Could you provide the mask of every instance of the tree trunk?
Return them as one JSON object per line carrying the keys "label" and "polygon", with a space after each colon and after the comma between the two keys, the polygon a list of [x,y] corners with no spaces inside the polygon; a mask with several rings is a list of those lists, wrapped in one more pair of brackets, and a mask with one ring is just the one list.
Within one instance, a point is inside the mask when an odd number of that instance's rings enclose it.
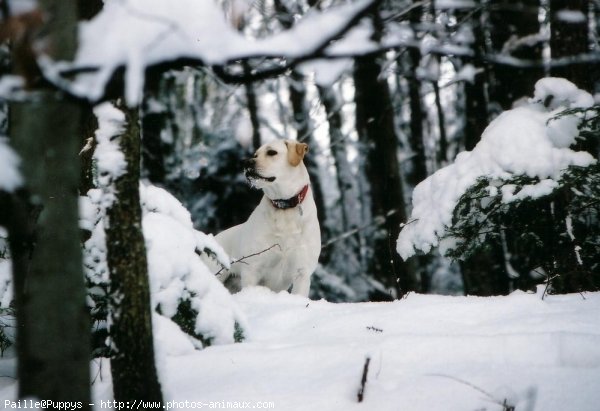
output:
{"label": "tree trunk", "polygon": [[[157,80],[152,87],[146,87],[141,118],[141,138],[142,146],[143,176],[153,184],[161,186],[165,186],[167,173],[165,162],[165,154],[169,152],[170,147],[166,147],[164,143],[161,135],[166,126],[168,119],[168,112],[164,108],[160,111],[152,111],[150,108],[152,102],[158,102],[160,107],[161,80]],[[163,82],[171,81],[165,78]]]}
{"label": "tree trunk", "polygon": [[[589,0],[550,0],[551,14],[551,30],[550,45],[552,58],[573,57],[590,52],[590,48],[588,36],[588,28],[589,22],[587,17],[589,6]],[[589,91],[593,91],[593,82],[595,79],[590,74],[592,67],[588,64],[582,64],[581,63],[554,67],[551,67],[551,76],[563,77],[575,83],[578,87]],[[582,20],[578,20],[565,18],[561,18],[566,12],[571,13],[581,13]]]}
{"label": "tree trunk", "polygon": [[[417,76],[417,70],[419,66],[421,57],[421,51],[417,48],[409,48],[407,51],[410,62],[410,74],[407,80],[408,84],[410,111],[410,130],[409,143],[413,153],[411,170],[407,175],[407,180],[413,187],[422,181],[427,177],[427,173],[425,149],[423,140],[424,136],[423,129],[423,121],[425,116],[422,105],[421,92],[421,84]],[[424,7],[420,6],[414,9],[410,15],[410,20],[412,24],[416,24],[420,23]],[[415,4],[418,0],[413,1]]]}
{"label": "tree trunk", "polygon": [[[464,82],[465,104],[465,117],[464,144],[466,150],[472,150],[479,141],[483,132],[488,124],[488,106],[486,94],[486,77],[483,72],[475,75],[473,82]],[[463,64],[473,64],[476,69],[483,69],[483,57],[485,50],[485,40],[482,25],[481,9],[478,8],[474,10],[471,18],[474,38],[473,49],[474,54],[473,58],[464,57]]]}
{"label": "tree trunk", "polygon": [[[17,341],[19,396],[58,401],[80,401],[85,409],[89,409],[90,395],[90,322],[85,305],[85,291],[78,223],[78,188],[80,171],[78,157],[80,146],[80,123],[81,111],[77,104],[58,93],[37,89],[35,99],[11,104],[11,137],[13,145],[23,161],[22,166],[28,196],[22,196],[20,205],[14,203],[15,221],[29,220],[24,226],[10,230],[12,251],[14,260],[13,273],[18,326]],[[49,17],[44,30],[47,49],[55,60],[71,60],[76,50],[76,34],[77,12],[74,1],[42,0],[39,4]],[[28,202],[37,215],[28,215]],[[32,62],[15,61],[16,66]]]}
{"label": "tree trunk", "polygon": [[[550,0],[551,12],[551,34],[550,43],[552,59],[563,58],[576,58],[591,51],[588,35],[589,22],[587,17],[589,6],[589,0]],[[598,63],[586,64],[574,62],[568,65],[551,67],[551,75],[565,78],[579,87],[592,93],[600,71]],[[579,143],[579,148],[589,152],[596,157],[600,154],[600,139],[587,139]],[[565,12],[572,13],[581,13],[582,20],[570,19],[562,17]]]}
{"label": "tree trunk", "polygon": [[[89,402],[90,323],[85,306],[85,292],[78,224],[78,190],[80,168],[77,156],[80,147],[79,124],[80,110],[78,106],[55,97],[54,93],[40,91],[34,102],[14,103],[11,110],[12,138],[15,148],[23,160],[23,169],[32,204],[40,211],[34,230],[34,243],[27,271],[14,273],[18,321],[17,347],[18,352],[19,396],[62,401],[82,401],[86,407]],[[18,248],[24,247],[18,254],[26,251],[30,243],[26,238],[18,239]],[[21,263],[14,268],[25,269]]]}
{"label": "tree trunk", "polygon": [[[337,181],[340,194],[340,203],[342,214],[342,227],[340,227],[340,233],[359,229],[361,215],[357,182],[348,160],[348,154],[342,131],[342,125],[341,106],[332,88],[318,87],[319,95],[326,111],[329,125],[330,147],[335,164]],[[343,274],[351,285],[353,278],[365,271],[362,263],[361,252],[361,236],[359,232],[347,238],[335,247],[341,264],[349,269]]]}
{"label": "tree trunk", "polygon": [[[540,8],[540,0],[490,0],[488,4],[489,10],[489,34],[492,53],[499,55],[501,54],[538,62],[542,62],[542,44],[540,40],[532,45],[529,40],[519,42],[528,36],[537,35],[540,31],[538,16]],[[533,93],[533,87],[536,81],[544,76],[544,72],[541,66],[535,67],[519,67],[509,64],[496,63],[491,69],[492,80],[490,86],[490,100],[499,104],[503,110],[510,109],[515,100],[524,97],[531,97]]]}
{"label": "tree trunk", "polygon": [[437,79],[432,84],[434,91],[437,116],[439,132],[439,147],[437,155],[437,160],[438,166],[442,167],[447,164],[448,156],[448,142],[446,130],[445,125],[445,117],[441,101],[441,96],[440,89]]}
{"label": "tree trunk", "polygon": [[127,163],[126,172],[115,181],[116,200],[107,211],[109,224],[106,230],[107,259],[110,275],[110,287],[112,324],[110,330],[115,350],[111,363],[115,401],[143,400],[148,401],[162,401],[161,389],[156,372],[152,331],[152,321],[149,288],[148,269],[145,244],[142,229],[142,215],[139,192],[140,158],[140,133],[137,109],[123,109],[126,114],[127,127],[120,139],[120,145]]}
{"label": "tree trunk", "polygon": [[384,229],[374,241],[374,254],[372,264],[372,270],[375,277],[389,288],[393,288],[401,295],[415,288],[415,280],[408,263],[402,261],[395,250],[396,241],[400,230],[400,224],[406,221],[406,213],[402,182],[397,157],[398,143],[394,123],[394,116],[389,87],[385,79],[380,79],[381,67],[377,60],[378,56],[368,56],[356,58],[354,76],[355,86],[356,120],[358,135],[367,151],[366,158],[366,172],[370,185],[371,208],[373,216],[385,218]]}
{"label": "tree trunk", "polygon": [[[254,150],[258,150],[262,144],[262,141],[260,131],[260,123],[258,113],[258,104],[254,84],[249,83],[244,85],[245,89],[247,107],[252,127],[252,138],[253,146]],[[249,75],[251,71],[249,64],[245,61],[244,66],[245,73]]]}

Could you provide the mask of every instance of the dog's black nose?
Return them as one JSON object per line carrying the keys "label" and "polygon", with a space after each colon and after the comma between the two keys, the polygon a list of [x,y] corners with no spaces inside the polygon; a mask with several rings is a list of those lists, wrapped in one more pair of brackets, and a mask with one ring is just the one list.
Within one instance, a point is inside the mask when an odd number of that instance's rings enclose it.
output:
{"label": "dog's black nose", "polygon": [[244,169],[250,169],[255,167],[255,159],[253,158],[249,158],[242,160],[242,165]]}

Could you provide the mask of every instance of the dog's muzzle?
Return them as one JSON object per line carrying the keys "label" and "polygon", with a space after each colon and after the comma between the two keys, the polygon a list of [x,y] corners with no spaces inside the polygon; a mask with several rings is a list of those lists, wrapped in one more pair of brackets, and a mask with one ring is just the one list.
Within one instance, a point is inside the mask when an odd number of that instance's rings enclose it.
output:
{"label": "dog's muzzle", "polygon": [[256,162],[254,158],[250,158],[242,161],[243,166],[245,175],[248,180],[264,180],[268,182],[272,182],[276,180],[276,177],[267,177],[260,174],[256,169]]}

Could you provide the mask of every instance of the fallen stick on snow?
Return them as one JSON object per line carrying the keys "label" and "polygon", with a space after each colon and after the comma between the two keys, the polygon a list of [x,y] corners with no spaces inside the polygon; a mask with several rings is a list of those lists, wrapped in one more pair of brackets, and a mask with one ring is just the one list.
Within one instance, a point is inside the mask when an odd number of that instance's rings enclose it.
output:
{"label": "fallen stick on snow", "polygon": [[361,380],[361,384],[357,395],[357,399],[359,403],[363,401],[366,382],[367,382],[367,377],[369,366],[370,361],[370,357],[367,357],[364,364],[362,377]]}

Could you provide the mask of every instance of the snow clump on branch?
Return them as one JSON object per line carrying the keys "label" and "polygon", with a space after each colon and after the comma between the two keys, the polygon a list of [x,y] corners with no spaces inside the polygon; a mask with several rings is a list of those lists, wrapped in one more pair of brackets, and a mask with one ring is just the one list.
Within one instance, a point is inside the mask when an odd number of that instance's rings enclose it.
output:
{"label": "snow clump on branch", "polygon": [[567,109],[591,107],[594,102],[591,95],[562,78],[543,78],[536,83],[534,97],[525,105],[505,112],[492,121],[483,133],[480,141],[473,150],[460,153],[452,164],[439,170],[419,184],[413,192],[411,222],[402,229],[397,241],[397,251],[403,259],[407,259],[419,250],[426,253],[439,244],[439,240],[452,225],[453,212],[461,196],[481,177],[503,180],[508,180],[514,176],[522,175],[540,179],[539,183],[526,186],[517,194],[506,192],[503,197],[503,202],[509,202],[525,196],[536,198],[548,193],[549,188],[553,187],[568,166],[586,167],[596,162],[593,156],[586,152],[575,151],[569,148],[576,140],[581,119],[573,114],[556,115]]}

